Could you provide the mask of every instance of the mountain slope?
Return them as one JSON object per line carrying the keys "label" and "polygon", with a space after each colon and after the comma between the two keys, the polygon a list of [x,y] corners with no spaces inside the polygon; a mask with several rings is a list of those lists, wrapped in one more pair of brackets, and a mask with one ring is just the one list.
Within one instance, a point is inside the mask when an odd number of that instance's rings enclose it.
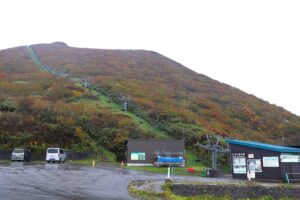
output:
{"label": "mountain slope", "polygon": [[[33,45],[28,48],[20,47],[0,51],[0,118],[0,149],[10,149],[15,146],[27,146],[33,149],[43,150],[48,146],[62,146],[77,151],[98,150],[103,147],[122,156],[124,151],[124,142],[128,137],[135,138],[153,138],[170,137],[178,139],[185,139],[189,146],[205,139],[204,133],[214,133],[235,138],[248,139],[287,144],[295,144],[300,142],[300,118],[287,111],[237,89],[209,78],[203,74],[198,74],[160,54],[154,52],[141,50],[109,50],[76,48],[70,47],[63,43]],[[82,86],[89,86],[88,90]],[[121,109],[129,111],[124,113]]]}
{"label": "mountain slope", "polygon": [[[154,125],[167,132],[170,136],[190,141],[199,139],[205,132],[211,132],[232,137],[265,141],[282,142],[290,144],[299,140],[300,118],[285,110],[239,90],[228,85],[221,83],[201,74],[198,74],[158,53],[141,50],[109,50],[74,48],[70,47],[63,43],[54,43],[52,44],[41,44],[32,46],[42,63],[67,73],[72,77],[88,79],[94,86],[117,102],[127,99],[130,111],[136,113]],[[284,137],[285,141],[280,140]]]}
{"label": "mountain slope", "polygon": [[55,75],[45,70],[41,64],[38,64],[38,58],[33,59],[34,57],[25,46],[16,48],[0,51],[0,149],[5,149],[10,150],[17,146],[25,146],[35,151],[43,151],[50,146],[59,146],[76,151],[97,151],[105,149],[112,151],[121,159],[124,155],[125,141],[128,137],[133,138],[159,138],[166,137],[164,133],[152,127],[145,121],[129,113],[122,112],[118,105],[108,101],[106,97],[93,90],[87,90],[79,84],[66,78]]}

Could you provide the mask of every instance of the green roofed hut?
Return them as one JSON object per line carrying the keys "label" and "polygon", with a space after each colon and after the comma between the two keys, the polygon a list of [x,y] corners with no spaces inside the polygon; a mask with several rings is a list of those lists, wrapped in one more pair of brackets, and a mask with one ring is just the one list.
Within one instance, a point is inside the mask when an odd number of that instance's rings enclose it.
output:
{"label": "green roofed hut", "polygon": [[244,179],[248,178],[255,179],[265,179],[284,180],[288,181],[296,180],[300,181],[300,149],[298,148],[289,147],[264,143],[251,141],[233,140],[228,139],[227,142],[229,143],[230,147],[232,170],[232,174],[233,178]]}

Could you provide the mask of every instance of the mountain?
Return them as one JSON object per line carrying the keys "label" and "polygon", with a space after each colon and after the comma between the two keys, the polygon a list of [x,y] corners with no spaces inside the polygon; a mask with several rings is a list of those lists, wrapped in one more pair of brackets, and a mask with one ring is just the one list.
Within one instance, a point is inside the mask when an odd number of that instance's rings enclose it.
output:
{"label": "mountain", "polygon": [[[70,47],[62,41],[50,44],[39,44],[26,47],[19,47],[0,51],[0,101],[4,105],[10,105],[16,109],[11,112],[3,112],[0,116],[0,132],[3,139],[17,135],[21,138],[26,136],[34,146],[34,139],[40,138],[37,146],[45,145],[45,136],[38,136],[39,131],[36,124],[43,124],[44,134],[51,138],[52,130],[59,138],[61,134],[68,135],[62,145],[66,145],[71,148],[82,148],[101,145],[111,150],[119,147],[108,144],[112,141],[120,145],[127,137],[168,137],[178,139],[185,139],[188,145],[192,145],[198,141],[203,140],[205,133],[217,134],[234,138],[255,140],[283,144],[294,144],[300,142],[300,118],[280,107],[272,105],[265,101],[231,86],[221,83],[206,76],[195,72],[172,60],[156,52],[141,50],[113,50],[78,48]],[[26,127],[16,126],[11,129],[6,125],[12,121],[16,123],[21,116],[25,116]],[[33,125],[27,122],[33,116]],[[38,134],[33,137],[27,136],[34,133]],[[10,146],[1,140],[2,145]],[[68,137],[73,137],[72,141],[68,141]],[[82,147],[74,145],[80,143]],[[18,140],[26,142],[23,138]]]}

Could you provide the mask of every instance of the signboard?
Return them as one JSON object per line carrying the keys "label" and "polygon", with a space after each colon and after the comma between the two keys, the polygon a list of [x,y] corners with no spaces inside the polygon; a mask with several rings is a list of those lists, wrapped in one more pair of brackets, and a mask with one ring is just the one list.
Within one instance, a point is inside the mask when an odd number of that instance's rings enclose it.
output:
{"label": "signboard", "polygon": [[254,158],[254,154],[248,154],[248,158]]}
{"label": "signboard", "polygon": [[131,160],[145,160],[145,153],[143,152],[132,152],[131,155]]}
{"label": "signboard", "polygon": [[237,156],[241,157],[244,157],[245,155],[245,153],[232,153],[231,155],[235,157],[235,156],[239,157]]}
{"label": "signboard", "polygon": [[233,173],[238,174],[246,174],[246,158],[244,157],[233,157]]}
{"label": "signboard", "polygon": [[261,161],[260,159],[255,159],[255,172],[262,172],[262,168]]}
{"label": "signboard", "polygon": [[247,173],[247,177],[250,181],[250,179],[255,179],[255,171],[249,170]]}
{"label": "signboard", "polygon": [[279,161],[278,157],[263,157],[263,167],[279,167]]}
{"label": "signboard", "polygon": [[286,163],[299,163],[300,161],[300,155],[292,154],[281,154],[280,157],[281,162]]}

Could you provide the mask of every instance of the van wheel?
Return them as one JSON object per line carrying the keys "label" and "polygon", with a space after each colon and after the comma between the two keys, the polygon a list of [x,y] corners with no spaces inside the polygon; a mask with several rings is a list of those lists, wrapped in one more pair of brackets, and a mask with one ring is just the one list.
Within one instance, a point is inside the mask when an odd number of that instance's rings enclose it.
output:
{"label": "van wheel", "polygon": [[47,163],[50,163],[50,161],[47,161]]}

